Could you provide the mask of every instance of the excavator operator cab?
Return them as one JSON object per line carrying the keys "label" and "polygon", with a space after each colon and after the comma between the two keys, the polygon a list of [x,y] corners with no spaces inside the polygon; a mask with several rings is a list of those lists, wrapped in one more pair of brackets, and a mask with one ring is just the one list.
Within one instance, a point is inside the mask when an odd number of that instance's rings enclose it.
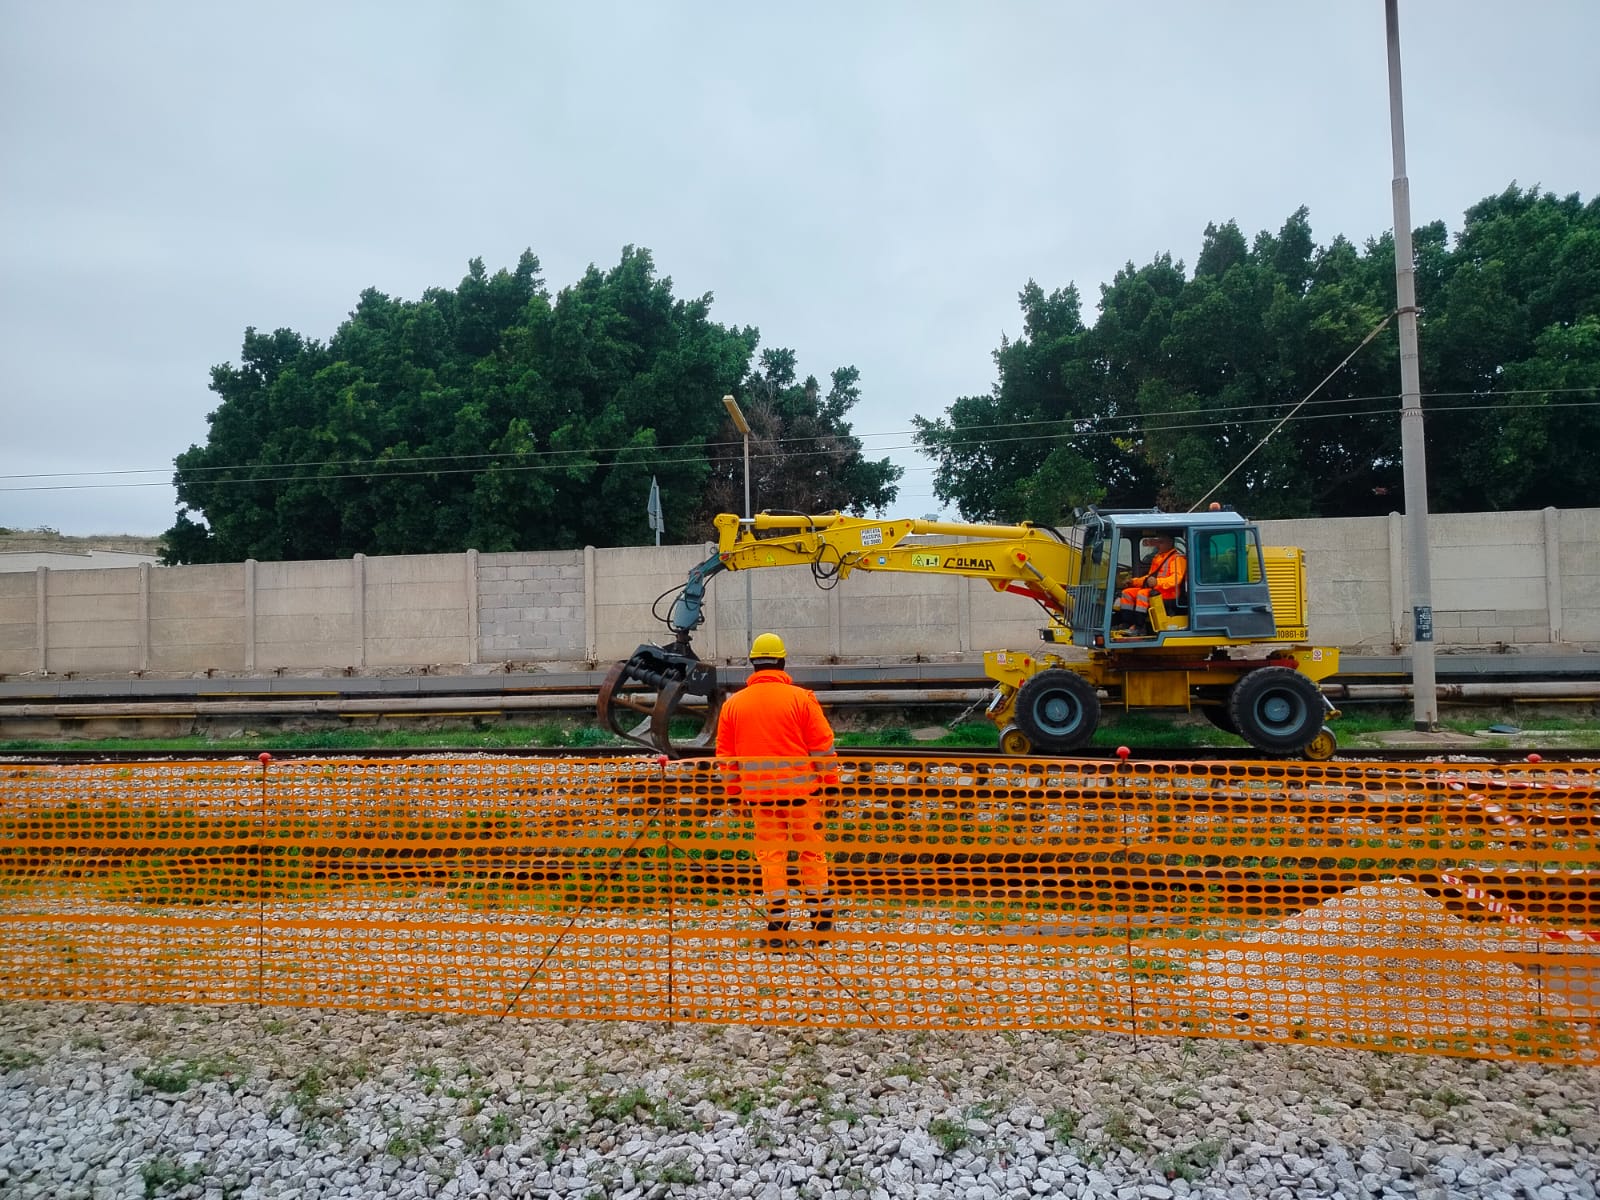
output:
{"label": "excavator operator cab", "polygon": [[1105,645],[1118,596],[1131,580],[1149,573],[1151,561],[1171,539],[1173,549],[1184,558],[1185,568],[1175,598],[1153,602],[1149,627],[1137,641],[1168,640],[1175,637],[1240,639],[1272,637],[1276,630],[1257,528],[1231,510],[1192,514],[1169,514],[1152,511],[1106,512],[1092,510],[1084,525],[1085,558],[1075,597],[1076,627],[1074,640],[1086,645]]}

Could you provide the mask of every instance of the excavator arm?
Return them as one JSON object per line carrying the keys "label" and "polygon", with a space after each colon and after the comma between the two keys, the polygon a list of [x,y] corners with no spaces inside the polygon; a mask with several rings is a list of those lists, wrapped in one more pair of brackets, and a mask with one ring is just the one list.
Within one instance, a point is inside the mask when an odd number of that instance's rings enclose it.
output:
{"label": "excavator arm", "polygon": [[[704,750],[714,745],[716,723],[723,696],[713,664],[702,662],[693,652],[691,634],[703,623],[706,586],[718,573],[772,567],[808,566],[818,586],[830,587],[856,571],[916,573],[982,579],[996,590],[1034,598],[1048,613],[1051,624],[1070,636],[1071,587],[1078,577],[1079,550],[1054,530],[1029,524],[997,525],[906,519],[885,520],[830,514],[761,513],[750,519],[722,513],[713,520],[718,533],[718,552],[693,568],[664,620],[674,639],[669,647],[643,643],[628,660],[613,666],[600,691],[597,708],[603,725],[630,741],[670,754]],[[922,535],[964,538],[956,544],[911,540]],[[697,720],[699,731],[686,737],[676,726]]]}
{"label": "excavator arm", "polygon": [[[909,519],[879,520],[831,514],[817,516],[763,513],[749,519],[723,513],[714,520],[719,534],[719,558],[729,570],[805,564],[821,582],[846,579],[855,570],[953,575],[985,580],[997,590],[1028,595],[1065,621],[1070,604],[1068,589],[1077,572],[1078,550],[1052,530],[1030,524],[994,525]],[[968,540],[962,545],[934,545],[906,541],[914,535],[958,536]]]}

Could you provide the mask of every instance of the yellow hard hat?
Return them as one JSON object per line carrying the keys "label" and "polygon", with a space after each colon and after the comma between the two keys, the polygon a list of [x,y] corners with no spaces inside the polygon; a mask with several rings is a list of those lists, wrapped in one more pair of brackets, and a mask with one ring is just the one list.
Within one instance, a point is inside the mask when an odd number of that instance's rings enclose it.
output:
{"label": "yellow hard hat", "polygon": [[775,633],[768,632],[757,635],[751,646],[749,658],[753,660],[758,659],[777,659],[786,658],[786,650],[783,640]]}

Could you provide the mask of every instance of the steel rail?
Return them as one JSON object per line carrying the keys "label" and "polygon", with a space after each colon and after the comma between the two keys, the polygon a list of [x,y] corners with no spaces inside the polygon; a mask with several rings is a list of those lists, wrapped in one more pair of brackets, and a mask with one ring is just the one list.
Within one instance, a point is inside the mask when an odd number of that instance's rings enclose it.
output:
{"label": "steel rail", "polygon": [[[614,745],[573,747],[496,747],[306,748],[262,750],[258,748],[172,749],[0,749],[0,765],[67,765],[101,763],[257,761],[264,752],[272,761],[321,760],[399,760],[423,758],[608,759],[636,758],[648,762],[664,756],[635,748]],[[1600,770],[1600,749],[1555,747],[1541,749],[1443,746],[1434,748],[1385,748],[1340,750],[1331,763],[1409,763],[1514,764],[1531,762],[1594,763]],[[1246,746],[1195,746],[1132,750],[1127,760],[1134,764],[1231,761],[1286,763],[1300,761],[1257,752]],[[917,744],[893,747],[839,747],[841,758],[864,760],[911,758],[952,761],[1001,758],[999,749],[989,746],[941,747]],[[1056,758],[1042,757],[1041,761],[1118,761],[1121,757],[1115,748],[1091,747],[1073,755]],[[710,757],[707,752],[686,757]]]}

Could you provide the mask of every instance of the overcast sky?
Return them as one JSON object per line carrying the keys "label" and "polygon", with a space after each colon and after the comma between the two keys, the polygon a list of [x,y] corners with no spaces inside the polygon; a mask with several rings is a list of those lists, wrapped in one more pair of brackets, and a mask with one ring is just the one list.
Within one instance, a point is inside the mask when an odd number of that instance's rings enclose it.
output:
{"label": "overcast sky", "polygon": [[[172,458],[206,436],[211,365],[236,360],[247,325],[328,338],[368,285],[402,298],[458,282],[474,255],[495,270],[531,247],[553,292],[631,244],[648,247],[679,297],[715,293],[714,319],[760,327],[764,344],[795,348],[803,374],[859,366],[864,398],[852,417],[870,452],[907,465],[896,516],[936,511],[929,464],[910,448],[910,421],[993,385],[992,350],[1021,326],[1016,295],[1031,276],[1048,290],[1076,282],[1092,321],[1100,287],[1122,265],[1168,251],[1192,265],[1206,222],[1235,218],[1249,236],[1307,204],[1317,242],[1374,237],[1393,225],[1383,0],[1302,3],[722,4],[350,3],[150,3],[0,0],[0,526],[155,535],[173,523]],[[1600,5],[1590,0],[1400,0],[1413,224],[1443,218],[1456,231],[1464,208],[1513,181],[1591,198],[1600,190]]]}

